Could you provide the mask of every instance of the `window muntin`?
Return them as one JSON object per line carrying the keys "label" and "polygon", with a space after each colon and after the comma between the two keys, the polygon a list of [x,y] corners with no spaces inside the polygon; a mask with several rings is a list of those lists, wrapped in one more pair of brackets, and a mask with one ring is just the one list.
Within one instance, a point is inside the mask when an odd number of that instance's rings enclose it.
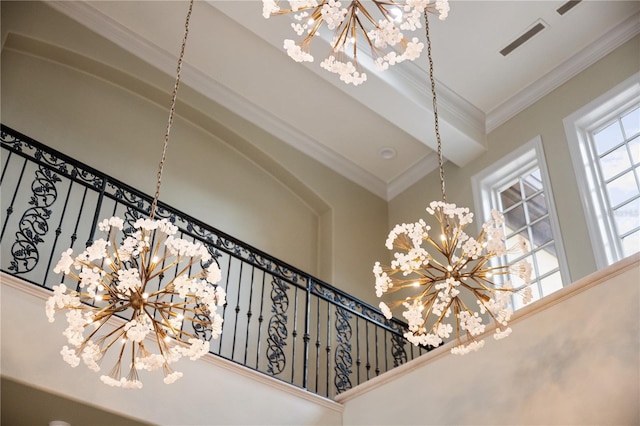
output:
{"label": "window muntin", "polygon": [[640,146],[640,71],[588,104],[571,114],[563,120],[572,160],[597,268],[601,269],[640,250],[640,233],[638,229],[640,214],[638,202]]}
{"label": "window muntin", "polygon": [[[532,267],[532,293],[535,301],[557,290],[562,287],[562,281],[559,273],[560,269],[555,246],[540,169],[537,165],[525,171],[510,182],[506,188],[495,188],[497,203],[494,207],[505,216],[505,232],[508,247],[515,246],[517,237],[523,238],[530,249],[529,253],[507,253],[507,262],[514,263],[523,260],[528,261]],[[519,298],[514,298],[513,302],[516,309],[522,304]]]}
{"label": "window muntin", "polygon": [[600,128],[590,133],[590,140],[594,147],[601,183],[605,190],[606,195],[605,199],[606,209],[611,217],[613,230],[620,243],[623,258],[640,251],[640,105],[629,111],[623,112],[615,117]]}
{"label": "window muntin", "polygon": [[[516,251],[507,253],[502,262],[509,263],[527,260],[532,266],[532,288],[533,301],[545,296],[563,287],[569,280],[555,209],[542,149],[541,139],[538,137],[519,148],[472,178],[476,210],[482,214],[482,219],[487,221],[493,208],[499,211],[505,216],[505,231],[507,247],[516,247],[518,238],[524,238],[529,248],[528,254]],[[520,297],[513,297],[514,310],[523,306]]]}

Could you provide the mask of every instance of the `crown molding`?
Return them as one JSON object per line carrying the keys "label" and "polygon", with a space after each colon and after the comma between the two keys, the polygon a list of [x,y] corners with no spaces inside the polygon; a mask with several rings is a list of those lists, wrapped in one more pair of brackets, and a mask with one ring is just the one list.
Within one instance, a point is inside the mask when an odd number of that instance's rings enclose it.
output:
{"label": "crown molding", "polygon": [[562,64],[535,82],[523,89],[517,94],[494,109],[487,114],[485,126],[487,134],[491,132],[501,125],[551,92],[629,40],[640,32],[640,13],[636,13],[599,39],[570,58]]}

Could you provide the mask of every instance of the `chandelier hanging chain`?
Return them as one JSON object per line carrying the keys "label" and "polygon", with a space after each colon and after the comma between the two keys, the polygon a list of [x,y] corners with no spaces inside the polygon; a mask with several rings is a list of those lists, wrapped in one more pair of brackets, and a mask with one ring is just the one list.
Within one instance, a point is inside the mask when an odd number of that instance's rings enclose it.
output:
{"label": "chandelier hanging chain", "polygon": [[445,181],[444,174],[444,168],[440,133],[439,130],[439,121],[437,107],[437,99],[435,87],[431,42],[429,28],[428,14],[426,8],[424,11],[425,25],[425,29],[427,44],[427,55],[429,63],[429,73],[431,88],[433,103],[433,108],[435,127],[435,132],[437,143],[437,151],[439,171],[439,175],[442,197],[442,201],[446,203]]}
{"label": "chandelier hanging chain", "polygon": [[181,79],[181,73],[186,44],[189,31],[189,26],[194,0],[190,0],[189,7],[186,17],[185,24],[185,30],[182,42],[176,70],[176,79],[172,95],[168,119],[165,135],[161,159],[158,167],[156,188],[150,211],[150,219],[153,220],[155,215],[155,211],[157,206],[161,184],[161,180],[169,142],[171,129],[174,117],[177,94]]}

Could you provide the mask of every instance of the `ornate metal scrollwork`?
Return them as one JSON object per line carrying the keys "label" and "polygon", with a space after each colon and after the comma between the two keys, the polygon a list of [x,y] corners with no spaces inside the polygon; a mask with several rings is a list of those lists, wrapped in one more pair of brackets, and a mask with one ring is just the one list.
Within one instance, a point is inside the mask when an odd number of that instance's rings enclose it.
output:
{"label": "ornate metal scrollwork", "polygon": [[352,335],[352,329],[349,321],[351,316],[347,310],[337,306],[336,313],[336,322],[335,326],[337,333],[337,344],[336,351],[334,355],[335,363],[335,373],[334,382],[338,393],[344,392],[352,387],[350,376],[352,372],[351,368],[353,364],[353,360],[351,354],[352,347],[350,342]]}
{"label": "ornate metal scrollwork", "polygon": [[42,164],[47,165],[61,175],[66,176],[89,185],[94,188],[99,188],[102,186],[103,178],[99,176],[79,165],[73,164],[72,160],[60,157],[55,153],[47,151],[46,147],[40,148],[38,142],[31,142],[16,134],[6,132],[8,131],[0,131],[0,140],[6,147],[12,151],[25,154],[36,160]]}
{"label": "ornate metal scrollwork", "polygon": [[127,206],[126,210],[124,214],[124,220],[126,225],[123,231],[125,235],[131,234],[131,233],[135,232],[134,223],[139,219],[143,217],[142,213],[137,210]]}
{"label": "ornate metal scrollwork", "polygon": [[272,314],[268,326],[267,352],[268,365],[267,369],[269,374],[276,375],[282,372],[286,365],[286,357],[284,351],[288,334],[287,327],[287,317],[286,313],[288,308],[289,302],[288,296],[286,292],[289,288],[283,280],[275,276],[271,282],[272,288],[271,292],[272,308]]}
{"label": "ornate metal scrollwork", "polygon": [[407,362],[408,358],[405,348],[407,341],[402,335],[396,334],[391,335],[392,350],[392,354],[394,361],[393,367],[396,367]]}
{"label": "ornate metal scrollwork", "polygon": [[199,304],[195,306],[195,312],[194,317],[198,321],[193,321],[194,333],[199,339],[204,340],[210,341],[212,336],[212,330],[210,317],[205,312],[205,308]]}
{"label": "ornate metal scrollwork", "polygon": [[48,220],[51,215],[51,207],[57,198],[56,182],[60,182],[59,176],[46,167],[39,166],[35,173],[35,178],[31,185],[32,194],[29,203],[32,207],[28,208],[23,214],[19,222],[19,229],[15,235],[15,240],[12,246],[11,251],[13,258],[10,263],[9,269],[15,273],[25,273],[34,269],[39,259],[38,244],[44,242],[42,236],[46,235],[49,229]]}
{"label": "ornate metal scrollwork", "polygon": [[280,264],[265,256],[252,252],[247,252],[248,254],[246,260],[251,263],[258,266],[262,267],[272,274],[277,275],[289,280],[295,284],[299,282],[300,278],[299,274],[298,274],[287,267]]}
{"label": "ornate metal scrollwork", "polygon": [[0,139],[2,142],[4,144],[12,150],[16,152],[22,152],[23,145],[29,148],[33,149],[33,147],[27,143],[26,143],[20,139],[15,135],[4,131],[4,128],[0,133]]}

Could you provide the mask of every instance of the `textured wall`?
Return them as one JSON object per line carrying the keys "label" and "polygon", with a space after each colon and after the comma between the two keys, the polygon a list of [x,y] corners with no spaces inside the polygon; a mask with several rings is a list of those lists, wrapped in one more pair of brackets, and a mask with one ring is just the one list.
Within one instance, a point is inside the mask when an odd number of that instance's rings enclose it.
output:
{"label": "textured wall", "polygon": [[[640,423],[640,323],[638,316],[640,305],[640,255],[636,255],[573,284],[587,289],[512,323],[513,334],[500,342],[487,337],[484,349],[461,357],[445,353],[414,369],[406,368],[406,373],[345,402],[343,425],[469,425],[527,424],[536,425],[630,425]],[[531,311],[548,302],[544,299],[529,307]],[[558,293],[571,294],[572,288],[568,287]]]}

